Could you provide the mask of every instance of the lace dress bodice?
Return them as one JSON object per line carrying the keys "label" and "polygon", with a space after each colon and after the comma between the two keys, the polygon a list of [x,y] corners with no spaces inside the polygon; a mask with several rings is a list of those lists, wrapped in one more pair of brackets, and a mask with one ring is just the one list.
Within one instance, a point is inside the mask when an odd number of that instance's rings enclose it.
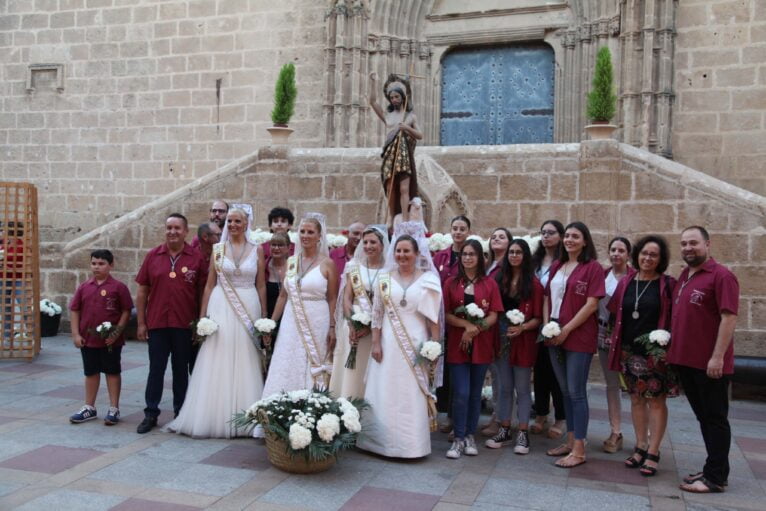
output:
{"label": "lace dress bodice", "polygon": [[[230,283],[236,288],[249,288],[254,287],[257,274],[258,266],[257,247],[254,245],[248,247],[250,253],[244,256],[239,265],[239,275],[235,274],[237,269],[232,258],[231,249],[231,245],[226,245],[224,252],[225,254],[223,260],[222,270],[226,275]],[[218,278],[219,285],[224,276],[219,273]]]}

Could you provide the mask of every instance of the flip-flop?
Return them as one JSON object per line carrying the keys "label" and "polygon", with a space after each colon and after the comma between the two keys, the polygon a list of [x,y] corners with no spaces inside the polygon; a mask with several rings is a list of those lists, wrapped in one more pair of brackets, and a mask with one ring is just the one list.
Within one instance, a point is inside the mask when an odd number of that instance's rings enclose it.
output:
{"label": "flip-flop", "polygon": [[[692,484],[698,480],[699,480],[704,477],[704,472],[699,472],[692,474],[688,474],[688,476],[683,478],[683,482],[687,484]],[[727,480],[722,483],[724,487],[728,486],[728,480]]]}
{"label": "flip-flop", "polygon": [[[702,494],[713,493],[724,493],[724,487],[711,482],[703,476],[692,483],[685,483],[678,486],[683,491]],[[703,486],[700,488],[696,483],[699,483]]]}
{"label": "flip-flop", "polygon": [[[585,456],[580,456],[570,453],[566,456],[558,460],[554,463],[557,467],[566,469],[570,469],[579,466],[583,464],[587,461]],[[566,460],[570,459],[570,458],[574,459],[578,459],[579,461],[573,464],[569,465],[561,464]]]}

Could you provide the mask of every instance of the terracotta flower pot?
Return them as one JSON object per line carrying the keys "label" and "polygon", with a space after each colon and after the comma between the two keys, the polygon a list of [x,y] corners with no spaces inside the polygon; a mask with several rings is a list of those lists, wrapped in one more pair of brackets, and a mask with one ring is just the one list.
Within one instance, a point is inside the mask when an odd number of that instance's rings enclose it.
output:
{"label": "terracotta flower pot", "polygon": [[266,129],[271,134],[272,140],[272,145],[286,145],[290,136],[294,130],[285,126],[284,127],[278,126],[273,126]]}
{"label": "terracotta flower pot", "polygon": [[600,140],[611,139],[614,132],[617,128],[617,126],[612,124],[595,122],[595,123],[585,126],[585,129],[589,136],[591,140]]}

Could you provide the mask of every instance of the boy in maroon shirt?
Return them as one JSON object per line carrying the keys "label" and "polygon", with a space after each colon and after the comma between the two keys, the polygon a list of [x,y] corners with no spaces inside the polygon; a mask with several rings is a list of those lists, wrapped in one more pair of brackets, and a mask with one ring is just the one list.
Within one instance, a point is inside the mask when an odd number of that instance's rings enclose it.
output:
{"label": "boy in maroon shirt", "polygon": [[138,329],[137,336],[139,340],[147,340],[150,365],[145,394],[146,407],[144,411],[145,417],[137,429],[138,434],[148,433],[157,424],[164,383],[164,375],[170,357],[173,376],[173,404],[175,415],[179,413],[184,401],[187,388],[192,345],[192,334],[190,323],[199,317],[201,296],[207,277],[207,268],[201,254],[184,241],[189,232],[187,219],[181,214],[173,213],[165,220],[165,243],[149,251],[135,279],[139,286],[136,299]]}
{"label": "boy in maroon shirt", "polygon": [[[110,408],[104,420],[106,425],[113,425],[119,422],[119,401],[121,386],[121,352],[124,341],[122,334],[128,321],[133,304],[128,288],[125,284],[111,277],[110,273],[113,268],[113,254],[108,250],[96,250],[91,253],[90,265],[93,277],[78,287],[70,304],[71,331],[74,346],[80,349],[83,361],[85,380],[85,405],[69,418],[71,423],[80,423],[95,419],[97,415],[95,402],[100,383],[100,372],[105,373],[110,402]],[[104,322],[109,322],[116,328],[105,340],[95,330]]]}
{"label": "boy in maroon shirt", "polygon": [[710,257],[710,236],[703,227],[693,226],[685,229],[681,236],[682,256],[687,265],[680,275],[672,295],[671,340],[666,360],[676,367],[684,391],[699,423],[707,453],[707,459],[702,471],[685,477],[680,489],[694,493],[721,493],[728,480],[731,431],[728,419],[728,380],[733,371],[733,336],[737,319],[739,300],[739,284],[733,273]]}

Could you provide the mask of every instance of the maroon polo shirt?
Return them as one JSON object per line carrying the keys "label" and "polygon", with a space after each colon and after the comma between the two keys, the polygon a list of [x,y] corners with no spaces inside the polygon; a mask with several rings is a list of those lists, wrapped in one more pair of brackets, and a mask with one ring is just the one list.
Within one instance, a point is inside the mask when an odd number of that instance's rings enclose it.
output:
{"label": "maroon polo shirt", "polygon": [[[683,270],[673,292],[673,302],[671,328],[672,335],[667,357],[668,363],[705,370],[713,353],[723,312],[738,315],[739,295],[739,285],[736,276],[724,266],[709,258],[687,282],[689,271],[688,267]],[[733,374],[733,339],[724,356],[723,374]]]}
{"label": "maroon polo shirt", "polygon": [[[468,363],[479,364],[490,364],[494,359],[495,351],[495,342],[497,331],[494,327],[481,332],[474,338],[470,360],[466,353],[460,349],[460,342],[465,329],[446,324],[447,349],[446,362],[456,364]],[[485,319],[493,311],[499,314],[503,313],[503,306],[498,285],[494,279],[486,277],[474,283],[474,303],[485,312]],[[447,278],[442,290],[445,312],[454,314],[454,310],[459,307],[465,305],[465,287],[463,281],[455,277]]]}
{"label": "maroon polo shirt", "polygon": [[451,263],[452,251],[452,246],[434,253],[432,260],[439,274],[443,286],[449,277],[457,276],[458,272],[458,262],[459,256],[454,258],[454,262]]}
{"label": "maroon polo shirt", "polygon": [[189,328],[190,323],[199,317],[199,300],[204,289],[207,266],[199,253],[184,242],[184,247],[175,265],[176,278],[170,278],[171,266],[170,256],[166,243],[154,248],[147,254],[135,280],[139,285],[150,286],[146,312],[146,321],[148,329],[171,328]]}
{"label": "maroon polo shirt", "polygon": [[[568,277],[558,319],[561,327],[566,326],[586,303],[587,299],[592,297],[600,299],[605,296],[605,283],[603,267],[596,260],[585,263],[579,263]],[[561,347],[569,351],[595,353],[597,348],[598,322],[597,324],[598,309],[582,324],[569,334]],[[549,279],[544,293],[549,297],[548,309],[549,315],[553,304],[550,300],[550,284],[561,267],[560,261],[555,261],[550,268]]]}
{"label": "maroon polo shirt", "polygon": [[192,240],[190,244],[191,247],[195,249],[199,248],[200,244],[200,240],[199,240],[198,236],[195,235]]}
{"label": "maroon polo shirt", "polygon": [[[129,290],[125,284],[109,276],[105,281],[99,284],[94,278],[89,279],[78,287],[69,305],[69,310],[80,312],[79,333],[85,340],[85,346],[92,348],[102,348],[106,346],[105,341],[95,331],[96,327],[107,321],[117,326],[123,311],[131,311],[133,304]],[[124,344],[124,338],[121,334],[113,345],[120,346]]]}
{"label": "maroon polo shirt", "polygon": [[338,247],[330,251],[329,256],[333,261],[338,271],[338,275],[342,275],[346,264],[352,257],[348,255],[346,250],[346,246],[341,246],[343,247]]}

